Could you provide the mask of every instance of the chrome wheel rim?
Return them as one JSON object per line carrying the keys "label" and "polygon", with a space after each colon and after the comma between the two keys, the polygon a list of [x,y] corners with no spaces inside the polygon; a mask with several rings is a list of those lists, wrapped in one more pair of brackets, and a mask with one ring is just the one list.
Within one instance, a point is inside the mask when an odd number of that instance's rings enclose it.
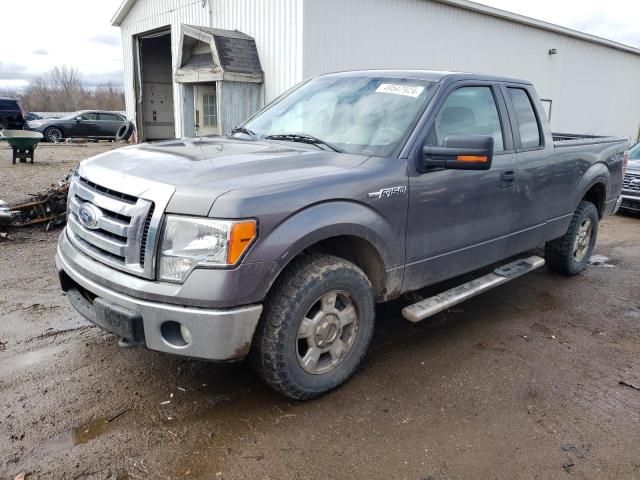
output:
{"label": "chrome wheel rim", "polygon": [[61,139],[62,135],[60,130],[54,128],[54,129],[49,130],[48,134],[47,135],[48,139],[55,142]]}
{"label": "chrome wheel rim", "polygon": [[323,374],[335,368],[341,363],[353,345],[358,330],[358,316],[356,307],[351,297],[344,291],[332,290],[325,293],[314,302],[305,315],[298,327],[296,352],[299,364],[309,374]]}
{"label": "chrome wheel rim", "polygon": [[593,225],[591,219],[585,219],[580,226],[575,238],[574,242],[573,255],[576,262],[579,262],[583,260],[589,249],[592,237]]}

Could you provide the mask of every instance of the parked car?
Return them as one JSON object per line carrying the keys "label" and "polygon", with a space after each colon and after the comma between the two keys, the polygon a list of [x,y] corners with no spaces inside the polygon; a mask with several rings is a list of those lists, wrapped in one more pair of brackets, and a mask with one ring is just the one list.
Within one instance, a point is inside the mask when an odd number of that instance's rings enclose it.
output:
{"label": "parked car", "polygon": [[[354,373],[369,347],[374,327],[375,304],[474,271],[476,279],[401,310],[406,319],[415,322],[547,263],[552,271],[574,276],[584,270],[595,245],[600,219],[618,208],[626,139],[575,135],[554,139],[535,88],[527,81],[480,75],[419,71],[362,71],[324,75],[306,82],[257,113],[230,136],[172,140],[111,151],[82,162],[69,184],[68,223],[59,240],[56,262],[63,291],[77,310],[96,325],[152,350],[217,361],[237,360],[249,356],[256,371],[266,383],[288,397],[307,400],[340,385]],[[515,261],[505,260],[546,243],[545,258],[528,255]],[[506,263],[496,270],[482,270],[499,262]]]}
{"label": "parked car", "polygon": [[115,139],[118,129],[125,123],[125,119],[122,115],[111,112],[87,110],[85,111],[79,111],[57,119],[43,119],[32,121],[28,123],[28,129],[40,132],[44,135],[44,139],[51,142],[59,141],[65,138],[70,138]]}
{"label": "parked car", "polygon": [[0,130],[11,129],[23,129],[25,125],[25,121],[21,107],[16,99],[4,97],[0,97]]}
{"label": "parked car", "polygon": [[622,196],[621,209],[640,213],[640,142],[633,147],[629,151],[627,154],[627,159],[628,163],[624,177],[622,191]]}
{"label": "parked car", "polygon": [[33,112],[27,112],[24,116],[25,120],[28,122],[39,120],[45,118]]}

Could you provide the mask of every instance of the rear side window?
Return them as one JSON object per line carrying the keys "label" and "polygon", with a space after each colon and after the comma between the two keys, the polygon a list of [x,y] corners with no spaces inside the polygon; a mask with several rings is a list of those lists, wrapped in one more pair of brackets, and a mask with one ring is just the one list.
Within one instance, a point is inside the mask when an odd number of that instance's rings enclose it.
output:
{"label": "rear side window", "polygon": [[509,93],[513,106],[515,110],[522,148],[535,148],[541,146],[541,137],[536,116],[534,112],[533,106],[528,94],[524,89],[514,88],[508,88]]}
{"label": "rear side window", "polygon": [[99,115],[99,119],[105,121],[123,121],[122,118],[115,114],[105,113],[100,113]]}
{"label": "rear side window", "polygon": [[16,110],[14,111],[20,110],[18,106],[17,101],[13,100],[0,100],[0,109],[5,110]]}
{"label": "rear side window", "polygon": [[460,88],[452,92],[445,100],[436,117],[435,122],[427,137],[427,144],[432,145],[442,146],[447,136],[452,135],[486,135],[494,137],[494,151],[504,151],[504,145],[500,118],[491,88],[487,86],[470,86]]}

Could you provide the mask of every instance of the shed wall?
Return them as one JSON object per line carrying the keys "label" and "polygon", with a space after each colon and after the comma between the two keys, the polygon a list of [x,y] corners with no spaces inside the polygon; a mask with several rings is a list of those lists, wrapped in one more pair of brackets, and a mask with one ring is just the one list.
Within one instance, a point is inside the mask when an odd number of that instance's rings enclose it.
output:
{"label": "shed wall", "polygon": [[302,36],[303,0],[210,0],[212,8],[212,27],[232,30],[236,29],[255,38],[262,67],[265,73],[264,88],[264,101],[269,102],[302,79]]}
{"label": "shed wall", "polygon": [[[475,72],[524,78],[534,82],[541,98],[552,100],[551,130],[559,132],[620,135],[635,140],[640,126],[640,56],[588,41],[428,0],[305,0],[304,13],[302,78],[307,78],[323,73],[343,70],[375,68],[416,68]],[[557,55],[549,55],[548,50],[557,48]]]}

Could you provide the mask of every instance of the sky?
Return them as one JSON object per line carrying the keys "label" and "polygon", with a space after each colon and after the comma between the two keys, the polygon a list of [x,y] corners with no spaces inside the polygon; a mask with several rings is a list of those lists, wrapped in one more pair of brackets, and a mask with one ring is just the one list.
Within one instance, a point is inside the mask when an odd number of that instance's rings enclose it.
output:
{"label": "sky", "polygon": [[[67,65],[77,68],[81,73],[86,86],[91,87],[110,82],[116,85],[122,85],[122,51],[119,28],[110,26],[110,21],[122,0],[2,0],[2,30],[3,46],[0,56],[0,88],[18,88],[26,86],[31,78],[41,75],[55,66]],[[640,2],[632,0],[483,0],[482,3],[620,42],[640,48]]]}

